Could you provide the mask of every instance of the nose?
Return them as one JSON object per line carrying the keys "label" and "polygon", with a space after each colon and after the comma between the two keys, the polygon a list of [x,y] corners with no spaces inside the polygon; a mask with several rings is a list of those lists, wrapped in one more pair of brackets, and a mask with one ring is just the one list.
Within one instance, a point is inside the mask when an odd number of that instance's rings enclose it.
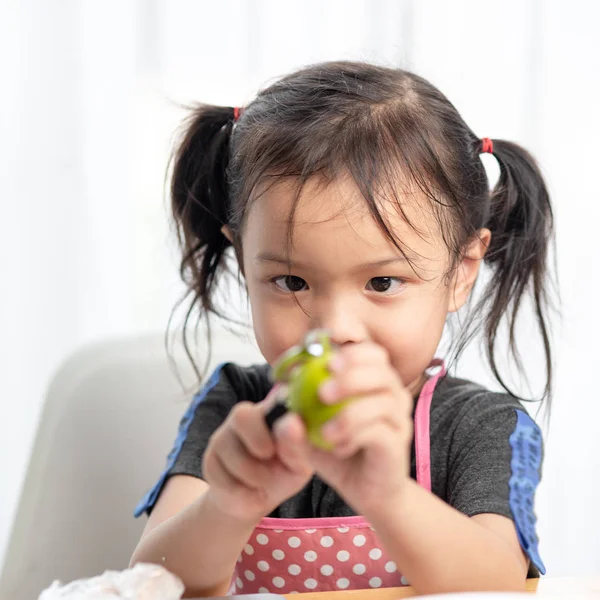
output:
{"label": "nose", "polygon": [[311,327],[328,330],[333,342],[338,345],[343,345],[362,342],[368,340],[368,328],[362,317],[362,310],[350,299],[342,297],[322,298],[313,309]]}

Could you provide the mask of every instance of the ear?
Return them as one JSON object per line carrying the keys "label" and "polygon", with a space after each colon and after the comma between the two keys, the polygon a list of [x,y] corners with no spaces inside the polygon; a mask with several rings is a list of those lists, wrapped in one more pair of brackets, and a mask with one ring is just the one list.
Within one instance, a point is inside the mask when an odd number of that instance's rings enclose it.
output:
{"label": "ear", "polygon": [[468,244],[465,250],[462,260],[458,266],[451,287],[450,294],[449,312],[456,312],[465,304],[478,276],[481,263],[489,247],[491,239],[491,233],[489,229],[480,229]]}
{"label": "ear", "polygon": [[241,274],[244,275],[243,259],[241,255],[241,249],[234,246],[233,241],[233,235],[230,229],[227,225],[223,225],[220,230],[223,235],[231,244],[234,248],[235,254],[240,270]]}
{"label": "ear", "polygon": [[221,227],[221,232],[227,239],[232,245],[233,243],[233,237],[232,233],[230,229],[227,225],[225,225]]}

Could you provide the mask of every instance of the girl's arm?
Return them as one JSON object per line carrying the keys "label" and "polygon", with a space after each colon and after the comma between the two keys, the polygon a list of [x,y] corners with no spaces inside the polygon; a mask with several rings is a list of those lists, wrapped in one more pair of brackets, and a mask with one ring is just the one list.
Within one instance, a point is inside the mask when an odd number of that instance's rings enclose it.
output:
{"label": "girl's arm", "polygon": [[270,513],[282,502],[302,489],[311,478],[312,471],[307,461],[308,445],[305,440],[292,436],[282,440],[276,427],[272,435],[266,424],[264,415],[271,399],[255,404],[241,401],[232,409],[222,426],[212,435],[203,458],[203,473],[207,480],[181,475],[171,477],[162,491],[131,562],[149,562],[163,565],[183,580],[187,597],[226,595],[228,590],[237,559],[245,543],[262,517]]}
{"label": "girl's arm", "polygon": [[222,514],[210,491],[207,483],[194,477],[178,475],[170,478],[162,492],[159,500],[150,516],[142,537],[131,559],[131,565],[140,562],[160,564],[177,575],[184,581],[186,588],[185,597],[221,596],[227,593],[236,561],[244,544],[251,534],[256,524],[256,520],[246,520]]}
{"label": "girl's arm", "polygon": [[[461,395],[453,396],[454,408],[453,421],[446,423],[446,431],[451,432],[450,448],[443,448],[447,469],[443,482],[448,504],[409,478],[412,437],[412,399],[388,360],[382,359],[382,350],[369,342],[341,348],[331,367],[335,376],[320,388],[321,400],[332,404],[346,398],[354,398],[322,430],[323,437],[332,444],[332,452],[314,451],[312,460],[318,475],[330,485],[374,526],[383,544],[409,582],[421,594],[459,591],[524,590],[528,563],[520,545],[521,536],[528,556],[538,568],[543,568],[537,549],[532,503],[539,476],[542,452],[541,433],[531,418],[510,399],[496,394],[469,393],[466,402]],[[515,476],[516,508],[510,503],[511,481]],[[290,431],[294,424],[288,417]],[[508,517],[515,514],[515,523]]]}
{"label": "girl's arm", "polygon": [[373,526],[386,549],[396,562],[411,585],[421,594],[429,594],[465,591],[523,591],[528,569],[528,562],[520,546],[514,525],[510,519],[499,515],[483,514],[469,518],[425,490],[411,479],[397,497],[382,498],[380,503],[365,515]]}

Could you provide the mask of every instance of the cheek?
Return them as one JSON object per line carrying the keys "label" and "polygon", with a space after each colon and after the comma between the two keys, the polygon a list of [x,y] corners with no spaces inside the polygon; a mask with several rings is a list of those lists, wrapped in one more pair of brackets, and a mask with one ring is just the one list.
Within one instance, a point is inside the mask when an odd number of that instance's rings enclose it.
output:
{"label": "cheek", "polygon": [[254,332],[258,346],[266,361],[271,364],[286,350],[301,341],[309,326],[307,318],[296,305],[283,307],[273,299],[272,295],[265,291],[262,284],[254,285],[248,282],[248,292],[250,300]]}
{"label": "cheek", "polygon": [[434,356],[441,339],[448,311],[448,302],[446,297],[440,294],[428,296],[428,301],[422,298],[402,307],[395,316],[387,319],[385,327],[379,327],[376,342],[382,344],[388,351],[393,365],[399,373],[404,384],[408,387],[414,382],[420,379],[424,371],[429,365]]}

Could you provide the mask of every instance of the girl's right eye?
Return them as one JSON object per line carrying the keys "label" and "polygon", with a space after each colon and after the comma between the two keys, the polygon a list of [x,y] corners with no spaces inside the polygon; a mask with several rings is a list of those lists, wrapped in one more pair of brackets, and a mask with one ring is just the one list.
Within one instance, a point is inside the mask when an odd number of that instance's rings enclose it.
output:
{"label": "girl's right eye", "polygon": [[272,279],[272,281],[276,287],[282,291],[290,293],[297,293],[308,289],[306,282],[301,278],[296,276],[290,275],[284,276],[279,276]]}

